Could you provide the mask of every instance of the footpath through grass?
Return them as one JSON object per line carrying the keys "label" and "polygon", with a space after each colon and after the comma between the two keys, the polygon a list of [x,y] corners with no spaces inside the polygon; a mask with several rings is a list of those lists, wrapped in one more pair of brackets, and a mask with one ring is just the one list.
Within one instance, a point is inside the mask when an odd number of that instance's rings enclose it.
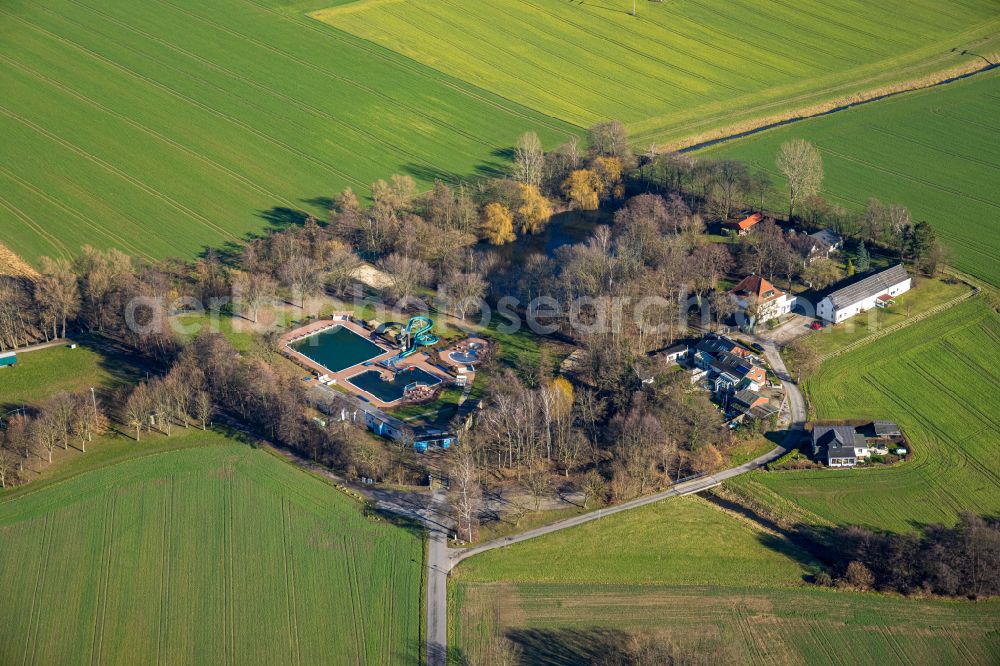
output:
{"label": "footpath through grass", "polygon": [[818,147],[823,157],[825,176],[823,195],[833,202],[860,211],[869,197],[907,205],[915,220],[928,220],[952,252],[955,266],[996,286],[1000,285],[1000,190],[995,186],[1000,178],[1000,143],[996,139],[1000,126],[995,120],[995,110],[1000,99],[1000,72],[993,71],[957,82],[880,101],[819,118],[804,121],[711,148],[699,154],[710,157],[744,159],[770,172],[779,188],[769,205],[778,210],[787,208],[783,178],[775,169],[775,156],[782,143],[794,138],[808,139]]}
{"label": "footpath through grass", "polygon": [[1000,317],[984,297],[977,297],[935,316],[828,361],[807,385],[819,419],[885,418],[898,422],[913,444],[914,460],[887,468],[777,472],[756,472],[728,482],[753,496],[765,498],[772,493],[835,524],[861,524],[877,529],[906,531],[931,521],[952,524],[961,510],[995,516],[1000,510],[1000,473],[997,444],[1000,439],[1000,399],[993,388],[1000,385]]}
{"label": "footpath through grass", "polygon": [[638,145],[681,139],[743,122],[808,107],[974,61],[962,48],[990,53],[1000,42],[1000,20],[995,3],[983,0],[937,2],[888,0],[879,3],[763,0],[753,2],[712,0],[638,4],[638,16],[632,16],[630,2],[568,2],[561,0],[502,0],[470,6],[457,0],[358,1],[340,2],[311,16],[507,98],[583,127],[615,117],[630,125]]}
{"label": "footpath through grass", "polygon": [[294,468],[265,451],[234,444],[219,434],[192,431],[178,436],[191,438],[193,447],[115,464],[9,499],[0,496],[0,574],[0,663],[173,663],[412,664],[420,659],[422,540],[421,533],[366,519],[356,504],[319,479]]}
{"label": "footpath through grass", "polygon": [[991,663],[1000,653],[1000,642],[993,633],[998,604],[913,600],[815,587],[802,582],[813,566],[809,557],[777,535],[766,533],[694,496],[670,500],[474,557],[461,563],[452,573],[450,635],[455,658],[477,659],[502,635],[521,647],[525,663],[585,663],[615,655],[629,633],[648,632],[690,649],[712,650],[730,663],[845,664],[844,645],[851,644],[850,661],[857,663]]}

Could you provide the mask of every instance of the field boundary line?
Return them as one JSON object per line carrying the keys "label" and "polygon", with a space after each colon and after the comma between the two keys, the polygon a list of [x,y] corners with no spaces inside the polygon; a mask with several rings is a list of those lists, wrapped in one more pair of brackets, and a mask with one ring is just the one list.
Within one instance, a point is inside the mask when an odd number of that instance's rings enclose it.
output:
{"label": "field boundary line", "polygon": [[901,322],[898,322],[866,336],[845,346],[821,356],[819,361],[824,362],[859,348],[897,331],[917,323],[978,295],[980,291],[979,286],[973,286],[971,290],[961,295]]}

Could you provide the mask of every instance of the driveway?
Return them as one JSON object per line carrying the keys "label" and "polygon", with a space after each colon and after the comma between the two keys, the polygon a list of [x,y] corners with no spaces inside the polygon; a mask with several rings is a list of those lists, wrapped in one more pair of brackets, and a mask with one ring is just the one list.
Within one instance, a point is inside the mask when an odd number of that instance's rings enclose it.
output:
{"label": "driveway", "polygon": [[[803,315],[793,314],[791,319],[775,329],[771,330],[758,330],[756,336],[762,340],[773,342],[780,347],[785,345],[798,338],[811,332],[810,325],[815,319]],[[757,327],[760,329],[764,327]]]}

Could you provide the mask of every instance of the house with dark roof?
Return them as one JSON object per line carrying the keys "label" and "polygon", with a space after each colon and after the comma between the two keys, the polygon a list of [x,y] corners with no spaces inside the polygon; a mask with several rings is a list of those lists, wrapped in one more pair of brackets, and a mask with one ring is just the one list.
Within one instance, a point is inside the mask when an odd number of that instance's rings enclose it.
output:
{"label": "house with dark roof", "polygon": [[881,297],[893,298],[909,290],[911,286],[911,279],[901,263],[888,269],[870,275],[830,293],[817,304],[816,312],[819,317],[831,323],[838,323],[848,318],[878,306]]}
{"label": "house with dark roof", "polygon": [[832,229],[828,228],[808,235],[817,243],[819,248],[827,256],[843,249],[843,237]]}
{"label": "house with dark roof", "polygon": [[748,329],[759,323],[785,315],[791,311],[794,299],[790,297],[761,276],[753,274],[746,277],[733,287],[730,293],[737,306],[743,311],[749,321]]}
{"label": "house with dark roof", "polygon": [[838,425],[823,425],[817,424],[813,426],[812,437],[812,453],[815,458],[825,458],[829,467],[843,467],[856,465],[858,460],[869,456],[869,448],[866,438],[852,426]]}

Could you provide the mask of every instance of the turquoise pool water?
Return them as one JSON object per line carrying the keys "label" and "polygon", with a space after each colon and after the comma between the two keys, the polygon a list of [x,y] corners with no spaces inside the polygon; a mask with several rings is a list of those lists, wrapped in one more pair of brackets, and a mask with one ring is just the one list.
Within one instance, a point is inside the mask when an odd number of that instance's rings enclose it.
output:
{"label": "turquoise pool water", "polygon": [[415,382],[428,386],[432,386],[440,382],[439,378],[419,368],[412,367],[398,372],[392,381],[383,380],[379,371],[369,370],[349,378],[349,383],[360,389],[373,395],[385,402],[393,402],[403,397],[405,386]]}
{"label": "turquoise pool water", "polygon": [[377,357],[384,352],[380,347],[363,337],[344,327],[338,325],[294,342],[288,346],[293,350],[305,356],[333,372],[338,372]]}

